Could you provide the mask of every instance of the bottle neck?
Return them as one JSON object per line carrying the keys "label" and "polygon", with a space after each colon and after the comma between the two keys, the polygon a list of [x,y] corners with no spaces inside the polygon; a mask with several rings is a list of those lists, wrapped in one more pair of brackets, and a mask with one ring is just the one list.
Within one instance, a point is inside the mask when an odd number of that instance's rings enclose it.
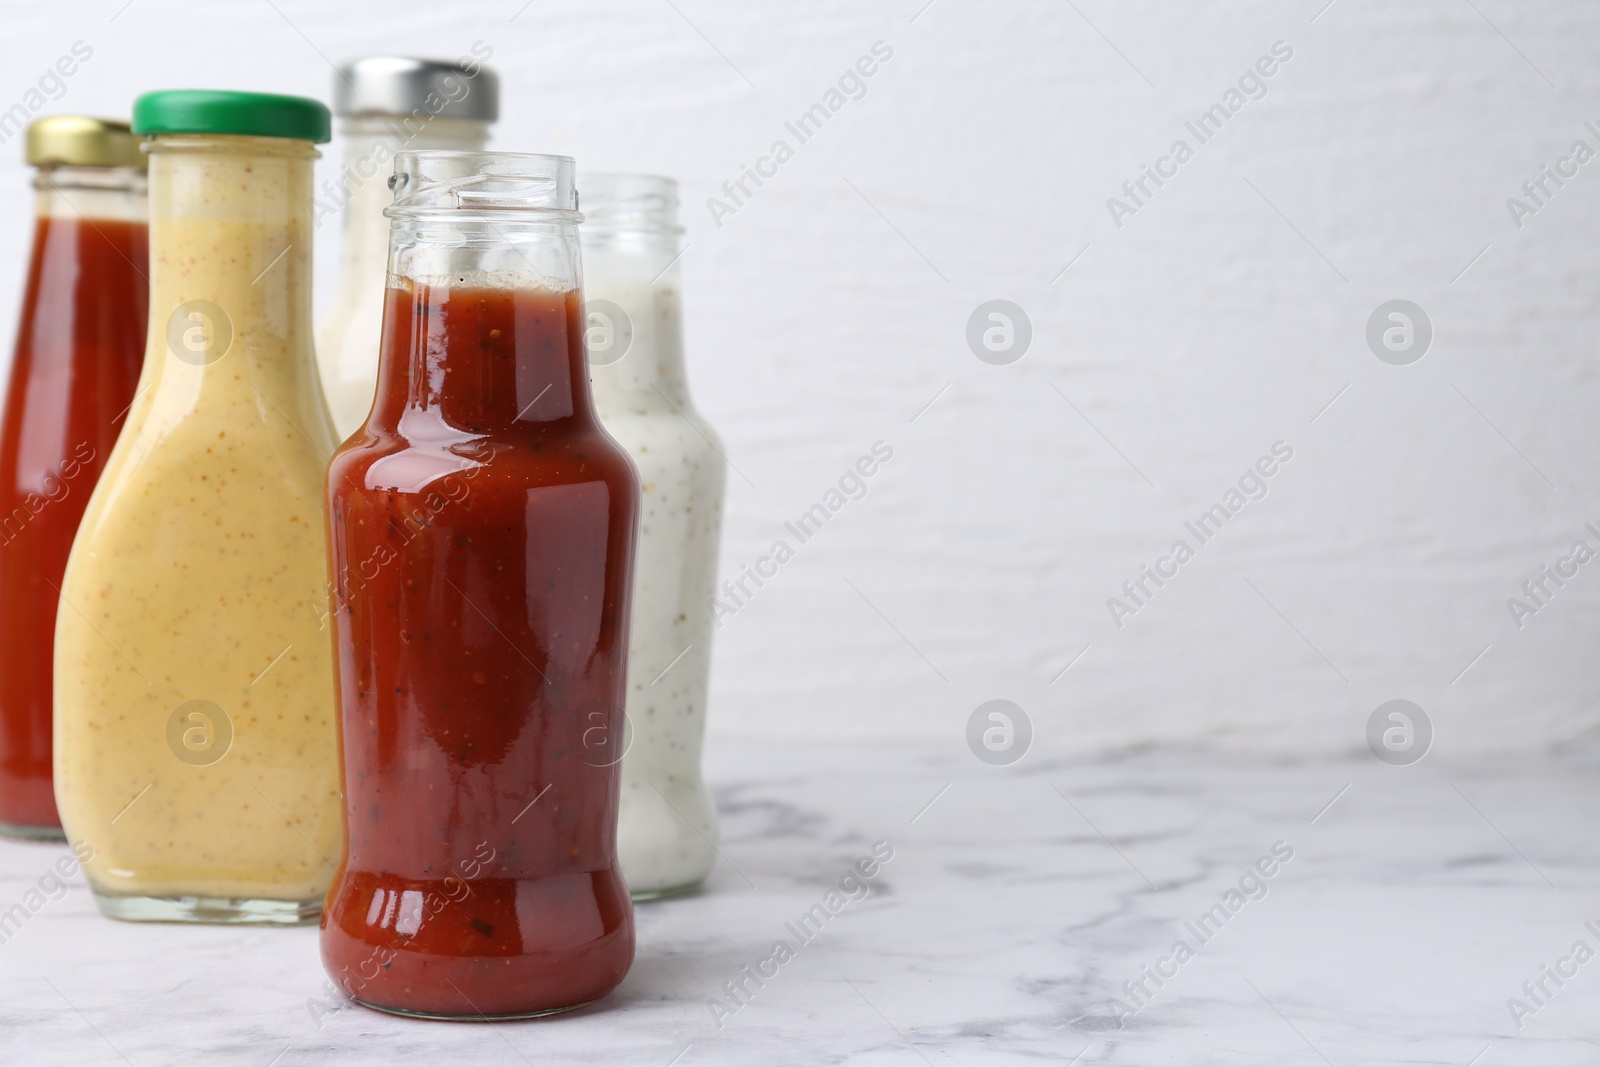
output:
{"label": "bottle neck", "polygon": [[[82,415],[94,423],[93,433],[83,435],[95,449],[110,448],[122,426],[119,419],[139,370],[146,329],[149,266],[144,173],[130,169],[55,166],[42,168],[35,177],[37,219],[12,371],[12,402],[32,405],[47,395],[79,433],[90,426],[76,421]],[[43,471],[77,443],[32,431],[17,439],[19,471]]]}
{"label": "bottle neck", "polygon": [[414,444],[457,445],[494,438],[545,439],[598,430],[585,363],[574,163],[566,157],[442,151],[407,151],[395,159],[394,202],[385,212],[391,223],[388,275],[377,397],[367,427],[376,433],[395,433]]}
{"label": "bottle neck", "polygon": [[674,180],[652,174],[589,173],[582,177],[583,237],[589,354],[597,405],[604,419],[633,414],[688,416],[693,412],[684,369],[679,264],[678,190]]}
{"label": "bottle neck", "polygon": [[159,381],[161,391],[180,390],[188,394],[261,394],[305,434],[316,436],[328,420],[312,363],[311,317],[312,169],[316,154],[310,143],[280,138],[187,135],[159,137],[150,149],[150,323],[144,387]]}
{"label": "bottle neck", "polygon": [[587,339],[594,392],[602,418],[622,410],[687,413],[692,406],[686,375],[683,352],[681,294],[676,231],[644,231],[610,230],[593,235],[586,226],[583,234]]}
{"label": "bottle neck", "polygon": [[557,291],[530,284],[507,287],[494,279],[470,275],[423,279],[395,276],[386,294],[384,333],[376,402],[369,425],[392,430],[414,442],[468,438],[506,439],[577,431],[597,425],[584,359],[581,294],[575,289]]}
{"label": "bottle neck", "polygon": [[69,354],[94,346],[85,344],[87,338],[125,337],[130,323],[115,314],[139,307],[136,332],[144,331],[143,313],[148,285],[147,205],[145,172],[131,169],[66,166],[41,167],[34,177],[36,221],[21,327],[31,350]]}
{"label": "bottle neck", "polygon": [[147,217],[147,183],[145,171],[128,168],[114,168],[55,165],[39,168],[33,180],[36,217],[41,218],[103,219],[142,223]]}

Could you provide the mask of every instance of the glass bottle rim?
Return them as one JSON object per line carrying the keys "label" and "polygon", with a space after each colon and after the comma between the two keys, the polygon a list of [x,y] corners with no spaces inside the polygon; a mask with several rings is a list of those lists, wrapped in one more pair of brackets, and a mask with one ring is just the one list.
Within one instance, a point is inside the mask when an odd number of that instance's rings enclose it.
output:
{"label": "glass bottle rim", "polygon": [[677,180],[657,174],[617,172],[586,172],[578,180],[585,215],[586,233],[602,230],[619,233],[651,233],[674,236],[684,232],[678,221],[679,198]]}
{"label": "glass bottle rim", "polygon": [[491,218],[509,221],[518,218],[567,224],[580,223],[574,159],[563,155],[441,149],[421,149],[396,152],[393,172],[388,182],[395,199],[383,212],[390,219],[466,220]]}

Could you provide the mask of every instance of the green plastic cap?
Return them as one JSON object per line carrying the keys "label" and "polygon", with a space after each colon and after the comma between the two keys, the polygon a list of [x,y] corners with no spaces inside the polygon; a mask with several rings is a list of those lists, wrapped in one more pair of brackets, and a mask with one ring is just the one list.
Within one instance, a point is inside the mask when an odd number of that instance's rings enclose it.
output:
{"label": "green plastic cap", "polygon": [[288,138],[326,144],[331,138],[331,118],[328,108],[316,100],[297,96],[213,90],[165,90],[142,94],[134,102],[131,132],[143,136],[173,134],[216,134]]}

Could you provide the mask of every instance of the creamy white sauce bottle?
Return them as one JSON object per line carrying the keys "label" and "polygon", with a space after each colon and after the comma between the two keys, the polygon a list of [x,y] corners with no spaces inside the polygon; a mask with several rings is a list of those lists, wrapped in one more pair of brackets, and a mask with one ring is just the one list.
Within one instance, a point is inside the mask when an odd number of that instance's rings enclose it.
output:
{"label": "creamy white sauce bottle", "polygon": [[719,437],[694,408],[686,380],[682,336],[676,183],[665,177],[579,173],[587,335],[594,399],[604,427],[628,451],[640,473],[642,501],[629,656],[627,714],[632,737],[624,756],[618,842],[620,864],[634,899],[648,899],[692,888],[704,879],[716,859],[717,816],[700,768],[706,714],[713,622],[709,606],[715,587],[725,485],[725,462]]}
{"label": "creamy white sauce bottle", "polygon": [[340,277],[336,297],[317,322],[316,347],[324,391],[341,440],[363,424],[372,407],[377,373],[389,239],[389,223],[382,213],[394,198],[388,186],[394,153],[401,150],[446,149],[481,152],[488,142],[490,125],[498,118],[498,78],[472,56],[453,63],[402,57],[369,57],[342,64],[335,79],[335,107],[344,159],[337,178],[325,181],[316,198],[315,224],[324,233],[338,215],[343,227]]}

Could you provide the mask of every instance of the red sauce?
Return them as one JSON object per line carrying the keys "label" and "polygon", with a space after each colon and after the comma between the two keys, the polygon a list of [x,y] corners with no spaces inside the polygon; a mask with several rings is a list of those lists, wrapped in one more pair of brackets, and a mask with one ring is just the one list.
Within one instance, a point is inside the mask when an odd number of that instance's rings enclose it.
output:
{"label": "red sauce", "polygon": [[347,846],[322,919],[322,953],[328,971],[358,1002],[400,1012],[467,1017],[533,1014],[591,1002],[619,984],[634,957],[634,918],[615,849],[630,599],[639,491],[631,460],[600,427],[590,399],[579,294],[418,286],[388,290],[377,400],[369,422],[336,453],[329,471],[330,536]]}
{"label": "red sauce", "polygon": [[0,436],[0,822],[14,829],[60,828],[52,787],[52,671],[55,622],[62,575],[80,519],[135,393],[146,337],[148,294],[148,243],[145,223],[73,217],[39,217]]}

